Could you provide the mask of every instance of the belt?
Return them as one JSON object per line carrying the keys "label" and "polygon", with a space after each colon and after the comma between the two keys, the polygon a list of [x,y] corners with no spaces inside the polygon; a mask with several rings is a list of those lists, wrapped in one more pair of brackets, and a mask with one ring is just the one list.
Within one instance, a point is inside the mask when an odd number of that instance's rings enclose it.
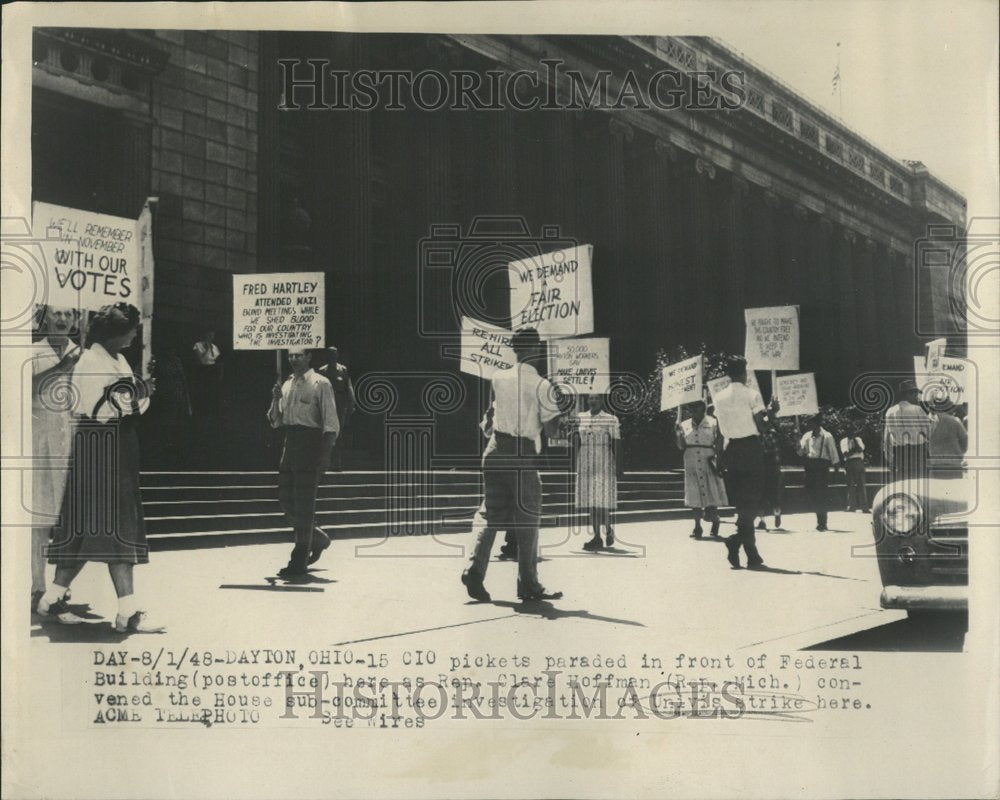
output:
{"label": "belt", "polygon": [[505,439],[513,441],[520,440],[531,443],[533,446],[536,439],[509,434],[499,431],[495,431],[495,436],[499,439]]}

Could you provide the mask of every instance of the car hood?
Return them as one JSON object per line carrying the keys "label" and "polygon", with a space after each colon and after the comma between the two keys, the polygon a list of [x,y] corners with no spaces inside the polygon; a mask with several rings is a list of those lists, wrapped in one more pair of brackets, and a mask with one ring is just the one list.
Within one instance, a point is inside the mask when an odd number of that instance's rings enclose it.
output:
{"label": "car hood", "polygon": [[933,520],[943,515],[963,514],[969,510],[974,487],[973,482],[964,475],[960,477],[948,478],[929,478],[925,480],[903,480],[886,484],[878,493],[873,504],[873,512],[878,513],[886,499],[893,494],[904,493],[914,496],[925,510],[926,519]]}

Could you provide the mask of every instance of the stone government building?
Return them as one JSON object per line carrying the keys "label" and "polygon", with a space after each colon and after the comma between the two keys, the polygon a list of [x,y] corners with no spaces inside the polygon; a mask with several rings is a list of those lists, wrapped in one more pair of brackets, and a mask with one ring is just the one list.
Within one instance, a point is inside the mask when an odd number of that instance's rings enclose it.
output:
{"label": "stone government building", "polygon": [[[134,218],[148,195],[159,197],[153,230],[156,263],[154,339],[188,350],[207,324],[216,328],[227,355],[226,453],[234,466],[270,468],[276,456],[263,417],[274,375],[270,353],[231,352],[231,273],[316,269],[327,274],[327,333],[357,378],[384,372],[400,394],[389,419],[420,427],[437,418],[434,454],[475,456],[481,386],[442,357],[440,332],[458,331],[453,274],[422,264],[421,242],[442,229],[467,237],[474,218],[485,215],[520,218],[532,237],[554,229],[561,238],[594,245],[595,334],[611,338],[612,370],[648,374],[658,348],[678,345],[741,352],[744,306],[799,304],[802,310],[801,370],[816,372],[821,402],[846,403],[852,378],[864,372],[904,373],[932,330],[950,332],[950,347],[963,347],[945,267],[914,263],[914,244],[931,226],[948,243],[965,229],[965,199],[914,161],[895,160],[717,40],[694,37],[602,37],[36,29],[32,129],[33,199]],[[283,109],[283,59],[312,59],[342,70],[532,70],[543,76],[542,59],[557,59],[589,76],[596,68],[642,76],[669,69],[689,89],[693,72],[744,73],[745,101],[739,110],[606,110],[386,111]],[[373,390],[372,413],[358,415],[352,450],[354,464],[384,464],[384,420]],[[435,373],[449,373],[443,393],[463,387],[469,395],[427,405],[425,389]],[[665,443],[635,459],[664,467],[673,449]],[[485,305],[502,308],[503,288],[486,282]]]}

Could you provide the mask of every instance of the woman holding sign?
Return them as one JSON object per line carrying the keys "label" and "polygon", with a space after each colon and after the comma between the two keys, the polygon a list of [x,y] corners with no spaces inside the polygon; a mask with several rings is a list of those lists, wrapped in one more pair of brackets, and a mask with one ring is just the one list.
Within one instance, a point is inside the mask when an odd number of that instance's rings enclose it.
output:
{"label": "woman holding sign", "polygon": [[[619,471],[620,449],[620,430],[618,418],[603,410],[603,395],[591,394],[587,397],[588,410],[577,418],[573,436],[576,459],[576,509],[588,513],[593,532],[593,538],[582,546],[586,551],[598,551],[604,546],[612,546],[615,542],[611,516],[617,505],[617,475]],[[602,543],[600,528],[603,523],[606,529],[605,539]]]}
{"label": "woman holding sign", "polygon": [[695,401],[689,405],[691,418],[675,426],[677,445],[684,453],[685,504],[692,509],[695,525],[691,537],[697,539],[702,538],[703,532],[701,521],[704,514],[712,522],[711,536],[719,537],[720,519],[718,513],[718,506],[729,504],[719,465],[722,457],[723,443],[717,420],[706,413],[705,401]]}

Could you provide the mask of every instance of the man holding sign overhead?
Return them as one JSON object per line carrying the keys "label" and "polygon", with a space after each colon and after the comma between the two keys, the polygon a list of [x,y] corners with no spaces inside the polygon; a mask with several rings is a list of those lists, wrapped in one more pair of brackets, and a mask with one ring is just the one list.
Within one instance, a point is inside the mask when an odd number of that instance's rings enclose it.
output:
{"label": "man holding sign overhead", "polygon": [[267,415],[272,427],[283,429],[285,436],[279,469],[279,503],[294,531],[294,545],[288,565],[279,571],[279,577],[296,577],[305,575],[309,564],[315,563],[330,543],[330,539],[322,529],[315,527],[315,508],[318,483],[329,466],[330,455],[337,438],[340,428],[333,388],[328,379],[314,372],[311,367],[311,352],[303,348],[288,349],[288,358],[294,374],[282,384],[276,383],[273,389],[271,405]]}
{"label": "man holding sign overhead", "polygon": [[[726,371],[732,382],[714,395],[715,414],[722,434],[728,441],[724,454],[724,464],[730,479],[730,500],[737,510],[737,534],[724,539],[727,549],[727,559],[734,569],[741,568],[739,553],[741,546],[745,550],[748,568],[762,567],[764,562],[757,549],[755,541],[754,521],[761,499],[764,477],[764,459],[760,436],[765,427],[765,417],[768,412],[759,393],[747,387],[747,361],[742,357],[734,356],[729,359]],[[776,414],[778,407],[777,400],[772,400],[771,412]]]}

